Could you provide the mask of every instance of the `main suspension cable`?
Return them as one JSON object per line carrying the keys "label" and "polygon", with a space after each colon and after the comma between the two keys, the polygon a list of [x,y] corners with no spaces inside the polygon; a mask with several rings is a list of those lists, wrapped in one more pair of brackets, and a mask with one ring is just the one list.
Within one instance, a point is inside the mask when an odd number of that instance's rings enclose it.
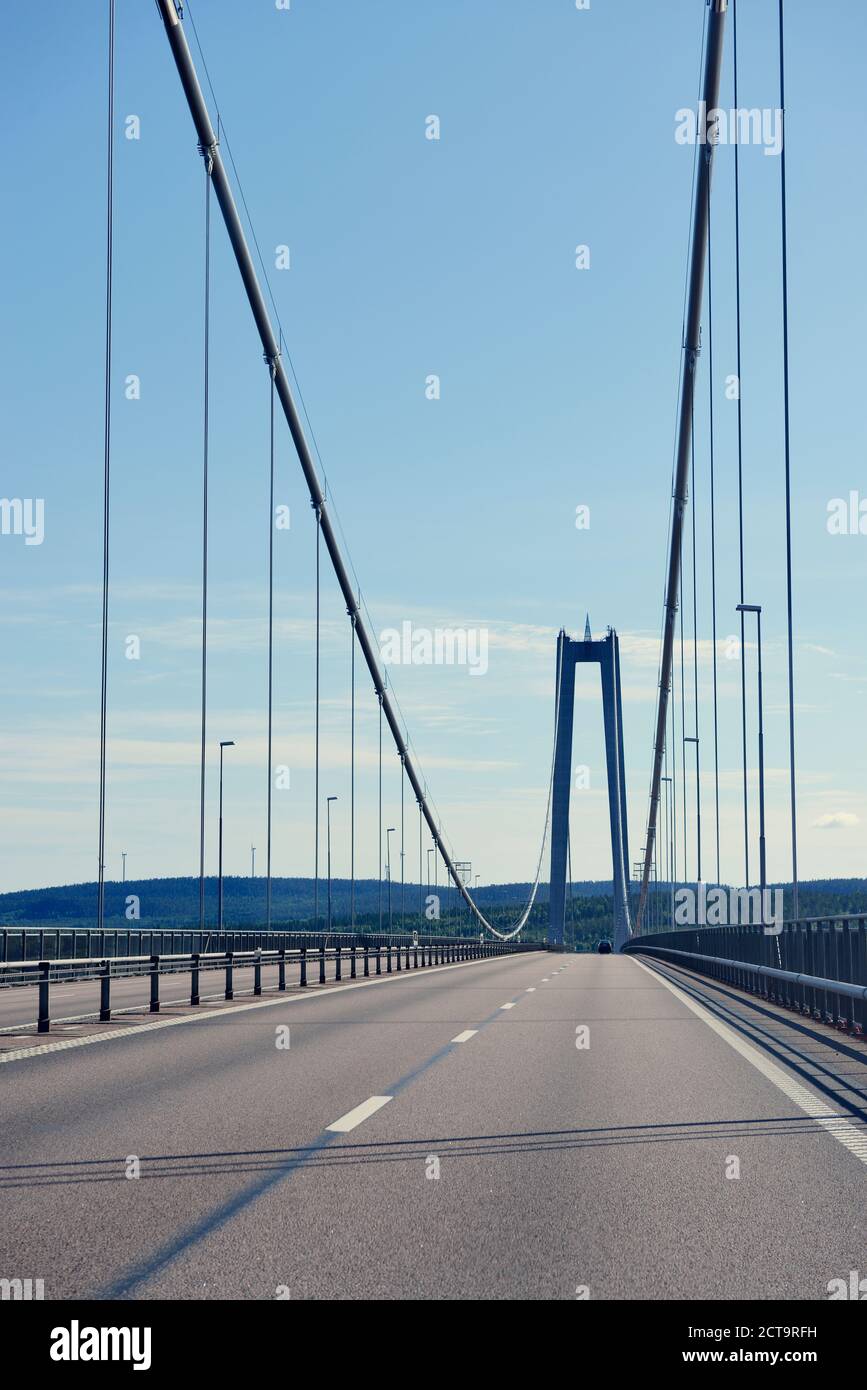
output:
{"label": "main suspension cable", "polygon": [[[348,608],[356,614],[358,640],[399,756],[405,759],[405,770],[415,796],[422,801],[423,812],[452,882],[468,904],[472,903],[471,895],[461,880],[414,764],[383,675],[374,642],[361,615],[361,604],[349,575],[319,476],[296,406],[289,380],[279,355],[279,349],[225,167],[186,38],[176,0],[156,0],[158,8],[200,143],[211,152],[213,161],[212,180],[253,317],[266,355],[277,357],[276,388],[317,517],[317,561],[319,535],[324,539],[338,583]],[[317,787],[314,903],[318,921],[318,791]],[[317,697],[317,754],[319,713]]]}

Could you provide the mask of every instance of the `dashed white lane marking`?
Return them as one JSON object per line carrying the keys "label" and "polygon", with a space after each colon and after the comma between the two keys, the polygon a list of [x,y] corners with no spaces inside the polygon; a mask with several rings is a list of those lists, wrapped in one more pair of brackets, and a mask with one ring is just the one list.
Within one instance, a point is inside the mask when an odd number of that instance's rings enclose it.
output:
{"label": "dashed white lane marking", "polygon": [[544,977],[541,981],[541,983],[544,983],[549,982],[549,977]]}
{"label": "dashed white lane marking", "polygon": [[779,1066],[765,1057],[758,1049],[741,1038],[737,1033],[659,973],[633,957],[636,964],[664,985],[667,989],[805,1113],[823,1127],[865,1164],[867,1164],[867,1131],[838,1114],[822,1100],[790,1076]]}
{"label": "dashed white lane marking", "polygon": [[[312,994],[302,993],[290,995],[279,994],[275,997],[235,1006],[230,1009],[207,1010],[199,1014],[185,1014],[129,1027],[117,1032],[100,1032],[72,1038],[67,1038],[51,1043],[0,1053],[0,1064],[24,1060],[131,1036],[219,1018],[230,1018],[244,1012],[326,998],[345,992],[392,983],[402,979],[415,979],[417,974],[413,971],[408,974],[403,973],[365,979],[349,984],[335,985]],[[426,970],[423,979],[435,974],[472,968],[487,964],[487,958],[433,967]]]}
{"label": "dashed white lane marking", "polygon": [[394,1098],[391,1096],[372,1096],[328,1126],[326,1130],[342,1133],[351,1131]]}
{"label": "dashed white lane marking", "polygon": [[528,987],[526,991],[527,992],[534,992],[536,991],[536,987]]}
{"label": "dashed white lane marking", "polygon": [[515,1002],[506,1002],[500,1006],[500,1010],[507,1010],[511,1009],[515,1007]]}
{"label": "dashed white lane marking", "polygon": [[478,1030],[474,1029],[466,1029],[450,1041],[453,1043],[464,1043],[477,1034]]}

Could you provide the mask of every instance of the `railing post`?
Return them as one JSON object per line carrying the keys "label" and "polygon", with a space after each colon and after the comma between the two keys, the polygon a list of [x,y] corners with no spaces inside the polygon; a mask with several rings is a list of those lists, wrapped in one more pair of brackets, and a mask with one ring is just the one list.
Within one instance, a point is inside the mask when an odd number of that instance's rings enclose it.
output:
{"label": "railing post", "polygon": [[386,973],[392,973],[392,950],[390,942],[386,949]]}
{"label": "railing post", "polygon": [[319,983],[323,985],[326,981],[326,948],[324,944],[319,947]]}
{"label": "railing post", "polygon": [[303,945],[300,949],[300,987],[306,987],[308,982],[307,979],[307,947]]}
{"label": "railing post", "polygon": [[365,978],[369,977],[369,948],[366,944],[363,949],[363,974]]}
{"label": "railing post", "polygon": [[159,1013],[160,1009],[159,988],[159,955],[151,955],[150,986],[150,1014]]}
{"label": "railing post", "polygon": [[355,943],[350,947],[350,978],[354,980],[357,976],[356,949]]}
{"label": "railing post", "polygon": [[261,951],[257,950],[254,966],[254,996],[260,996],[262,992],[261,959]]}
{"label": "railing post", "polygon": [[226,950],[226,970],[225,999],[229,1001],[233,1000],[234,995],[233,988],[233,952],[230,950]]}
{"label": "railing post", "polygon": [[110,1021],[111,1017],[110,990],[110,963],[109,959],[102,959],[101,966],[100,1015],[100,1022]]}
{"label": "railing post", "polygon": [[278,991],[285,991],[286,987],[285,960],[285,947],[279,948],[278,969]]}
{"label": "railing post", "polygon": [[342,979],[341,952],[341,947],[339,943],[336,946],[335,960],[336,964],[335,973],[335,978],[338,982]]}
{"label": "railing post", "polygon": [[381,949],[378,944],[375,950],[375,973],[377,976],[381,975]]}
{"label": "railing post", "polygon": [[191,1006],[197,1006],[200,1004],[199,983],[199,973],[200,953],[196,952],[192,956],[193,963],[191,973],[191,993],[190,1002]]}
{"label": "railing post", "polygon": [[401,947],[399,943],[397,944],[395,955],[396,953],[396,968],[399,973],[402,969],[401,958]]}
{"label": "railing post", "polygon": [[50,1028],[49,993],[50,961],[41,961],[39,966],[40,974],[38,989],[38,1013],[37,1032],[41,1034],[48,1033]]}

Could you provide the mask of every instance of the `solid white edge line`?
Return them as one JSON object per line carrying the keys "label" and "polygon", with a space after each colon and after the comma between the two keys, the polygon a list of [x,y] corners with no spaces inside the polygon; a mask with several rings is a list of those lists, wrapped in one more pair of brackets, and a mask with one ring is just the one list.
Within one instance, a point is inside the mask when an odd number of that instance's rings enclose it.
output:
{"label": "solid white edge line", "polygon": [[452,1039],[451,1040],[452,1043],[464,1043],[477,1034],[478,1030],[476,1029],[467,1029],[462,1032]]}
{"label": "solid white edge line", "polygon": [[806,1114],[824,1128],[863,1163],[867,1164],[867,1129],[861,1129],[845,1117],[841,1117],[824,1101],[791,1077],[777,1064],[764,1057],[757,1048],[740,1037],[736,1032],[691,998],[663,975],[633,956],[633,962],[664,985],[670,992]]}
{"label": "solid white edge line", "polygon": [[[97,1033],[4,1053],[0,1052],[0,1064],[54,1054],[63,1051],[172,1027],[220,1018],[228,1018],[247,1011],[322,999],[351,990],[416,978],[416,971],[411,971],[408,975],[404,972],[365,979],[348,984],[342,984],[315,990],[313,994],[301,993],[284,995],[218,1010],[207,1010],[202,1013],[165,1018],[117,1031]],[[488,964],[489,957],[476,960],[425,968],[424,979],[430,975]],[[501,959],[515,959],[514,954]]]}
{"label": "solid white edge line", "polygon": [[365,1120],[382,1108],[394,1098],[390,1095],[382,1096],[375,1095],[360,1104],[326,1127],[327,1130],[340,1133],[350,1132]]}

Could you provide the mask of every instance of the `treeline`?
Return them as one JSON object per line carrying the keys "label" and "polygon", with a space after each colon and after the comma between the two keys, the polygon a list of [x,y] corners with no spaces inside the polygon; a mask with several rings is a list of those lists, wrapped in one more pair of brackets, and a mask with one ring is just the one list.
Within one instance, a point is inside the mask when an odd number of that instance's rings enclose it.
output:
{"label": "treeline", "polygon": [[[199,880],[195,877],[112,881],[105,885],[105,921],[107,926],[191,927],[199,922]],[[96,882],[0,894],[0,926],[93,927],[97,914],[97,886]],[[474,929],[469,910],[454,887],[391,883],[391,926],[434,931],[467,933]],[[567,945],[590,947],[613,933],[611,884],[597,881],[571,884],[567,889],[565,934]],[[833,879],[803,882],[799,887],[799,910],[802,918],[867,914],[867,879]],[[272,922],[275,927],[312,928],[316,925],[316,892],[313,878],[273,878],[272,883]],[[224,877],[223,921],[226,927],[255,927],[264,925],[266,906],[266,881],[259,877]],[[530,895],[530,883],[478,886],[473,895],[483,913],[499,931],[510,930]],[[389,882],[366,879],[355,883],[355,923],[359,930],[387,928],[389,921]],[[347,928],[351,920],[351,882],[346,879],[332,880],[332,923],[335,929]],[[548,886],[542,883],[523,935],[533,940],[546,935],[548,922]],[[205,880],[205,924],[216,925],[219,888],[215,876]],[[671,896],[667,884],[657,886],[655,919],[666,927]],[[320,928],[328,922],[327,881],[319,881],[318,918]],[[439,919],[427,916],[429,892],[439,898]],[[791,891],[784,885],[769,885],[784,888],[784,917],[792,917]],[[636,894],[630,893],[631,907],[636,907]]]}

